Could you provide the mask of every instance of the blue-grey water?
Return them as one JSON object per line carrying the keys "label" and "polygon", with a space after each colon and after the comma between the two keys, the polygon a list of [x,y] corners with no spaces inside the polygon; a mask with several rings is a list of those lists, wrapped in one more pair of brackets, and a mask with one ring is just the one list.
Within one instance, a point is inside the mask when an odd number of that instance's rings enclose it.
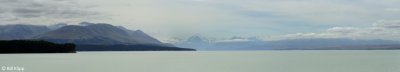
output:
{"label": "blue-grey water", "polygon": [[[153,52],[79,52],[75,54],[0,54],[0,66],[5,67],[16,66],[24,68],[23,72],[396,72],[400,72],[400,51],[394,50],[390,51],[380,50],[359,50],[337,51],[327,50],[329,51],[319,50],[312,50],[308,51],[204,51],[158,52],[157,51]],[[22,71],[4,71],[0,70],[0,72],[22,72]]]}

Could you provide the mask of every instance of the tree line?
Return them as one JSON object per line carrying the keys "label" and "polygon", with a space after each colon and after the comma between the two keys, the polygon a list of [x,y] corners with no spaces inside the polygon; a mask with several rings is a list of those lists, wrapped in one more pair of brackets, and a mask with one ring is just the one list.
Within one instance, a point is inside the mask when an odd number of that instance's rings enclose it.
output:
{"label": "tree line", "polygon": [[75,44],[69,43],[62,44],[58,44],[46,41],[40,40],[0,40],[0,53],[74,53],[76,52],[75,48]]}

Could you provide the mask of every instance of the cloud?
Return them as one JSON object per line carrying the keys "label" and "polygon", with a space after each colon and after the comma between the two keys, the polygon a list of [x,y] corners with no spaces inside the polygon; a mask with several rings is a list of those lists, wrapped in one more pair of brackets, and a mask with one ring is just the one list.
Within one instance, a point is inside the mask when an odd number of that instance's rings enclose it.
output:
{"label": "cloud", "polygon": [[[348,26],[357,29],[361,27],[369,26],[371,22],[382,19],[398,19],[400,14],[396,12],[387,12],[385,8],[394,8],[399,7],[399,1],[387,0],[374,1],[370,0],[290,0],[167,0],[133,0],[129,1],[125,0],[115,0],[111,1],[103,0],[95,0],[95,2],[84,0],[80,0],[86,3],[93,3],[97,5],[101,5],[98,10],[105,11],[111,14],[114,24],[118,24],[129,28],[142,29],[159,39],[163,39],[167,40],[174,37],[183,38],[191,36],[192,34],[199,33],[204,34],[204,36],[222,38],[234,36],[241,36],[246,37],[272,35],[278,35],[302,32],[319,32],[331,27],[346,27]],[[336,33],[340,33],[338,30]]]}
{"label": "cloud", "polygon": [[378,22],[373,24],[374,27],[383,28],[388,28],[393,29],[391,28],[399,29],[400,27],[400,20],[389,20],[391,21],[384,20],[380,20],[382,21],[378,21]]}
{"label": "cloud", "polygon": [[260,38],[256,37],[233,37],[230,39],[216,40],[215,39],[216,43],[220,43],[235,42],[257,42],[262,41]]}
{"label": "cloud", "polygon": [[269,39],[273,40],[292,39],[306,39],[325,38],[340,38],[359,39],[373,39],[392,40],[400,40],[400,20],[381,20],[377,22],[372,24],[371,26],[363,28],[359,27],[334,27],[326,30],[322,32],[312,33],[300,33],[290,34],[279,36],[271,36],[266,38]]}
{"label": "cloud", "polygon": [[[45,23],[49,23],[66,22],[79,19],[87,19],[91,18],[95,17],[100,14],[98,13],[93,11],[87,10],[89,6],[83,6],[76,3],[72,0],[0,0],[0,16],[1,24],[18,23],[41,24]],[[49,21],[44,21],[44,20],[48,20]]]}
{"label": "cloud", "polygon": [[[241,36],[246,37],[272,35],[279,35],[288,34],[288,36],[312,37],[313,36],[344,37],[344,36],[353,38],[367,34],[371,31],[382,31],[395,28],[397,27],[392,25],[386,26],[370,26],[375,29],[368,29],[364,27],[377,20],[386,19],[399,19],[399,14],[400,0],[309,0],[167,0],[87,0],[0,0],[0,24],[18,23],[41,24],[52,24],[61,22],[66,23],[78,23],[83,21],[109,23],[126,27],[130,29],[141,29],[145,31],[159,39],[169,40],[169,38],[184,38],[196,33],[200,33],[206,36],[220,38],[235,36]],[[106,17],[107,20],[97,19]],[[335,27],[328,30],[324,30],[331,27]],[[298,33],[300,32],[311,32],[309,33]]]}
{"label": "cloud", "polygon": [[400,12],[400,8],[385,8],[385,11],[396,12]]}
{"label": "cloud", "polygon": [[[395,3],[400,3],[400,1],[390,0],[384,0],[376,1],[370,0],[245,0],[192,0],[174,0],[170,3],[174,5],[164,4],[164,8],[177,8],[177,9],[162,12],[174,14],[168,14],[164,17],[173,17],[168,19],[163,19],[171,22],[178,18],[180,22],[172,22],[177,25],[164,24],[167,26],[161,26],[164,27],[172,26],[176,29],[181,29],[176,27],[189,28],[182,30],[177,30],[172,32],[187,31],[193,29],[199,29],[191,31],[193,32],[209,33],[205,36],[247,36],[283,34],[302,32],[318,32],[323,31],[324,28],[335,27],[339,28],[344,27],[349,27],[357,29],[361,27],[370,26],[371,23],[377,20],[386,19],[399,19],[400,13],[395,12],[400,5]],[[180,12],[182,11],[187,11],[190,13]],[[334,33],[341,33],[337,31]],[[181,22],[182,21],[189,21],[187,22]],[[179,6],[178,8],[173,6]],[[303,33],[298,35],[304,35]]]}

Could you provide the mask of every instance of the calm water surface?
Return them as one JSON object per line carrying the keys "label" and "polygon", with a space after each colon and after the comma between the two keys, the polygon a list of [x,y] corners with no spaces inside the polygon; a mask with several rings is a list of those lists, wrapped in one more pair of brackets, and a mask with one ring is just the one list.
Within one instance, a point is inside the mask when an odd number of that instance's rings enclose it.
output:
{"label": "calm water surface", "polygon": [[[74,54],[0,54],[0,66],[15,66],[24,67],[24,72],[400,72],[400,51],[392,50],[394,51],[364,51],[360,50],[342,51],[329,51],[318,50],[314,51],[200,51],[194,52],[190,51],[176,52],[81,52]],[[1,72],[22,72],[20,71],[0,71]]]}

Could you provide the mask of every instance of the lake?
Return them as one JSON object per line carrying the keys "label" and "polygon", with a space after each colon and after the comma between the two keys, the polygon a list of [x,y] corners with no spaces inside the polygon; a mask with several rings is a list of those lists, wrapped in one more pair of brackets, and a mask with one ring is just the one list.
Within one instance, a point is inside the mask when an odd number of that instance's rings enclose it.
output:
{"label": "lake", "polygon": [[24,71],[18,70],[0,71],[1,72],[400,72],[400,51],[396,50],[384,51],[386,50],[303,50],[305,51],[297,50],[284,50],[280,51],[180,51],[178,52],[174,51],[156,52],[158,51],[140,52],[80,52],[73,54],[0,54],[0,66],[5,67],[15,67],[24,68]]}

